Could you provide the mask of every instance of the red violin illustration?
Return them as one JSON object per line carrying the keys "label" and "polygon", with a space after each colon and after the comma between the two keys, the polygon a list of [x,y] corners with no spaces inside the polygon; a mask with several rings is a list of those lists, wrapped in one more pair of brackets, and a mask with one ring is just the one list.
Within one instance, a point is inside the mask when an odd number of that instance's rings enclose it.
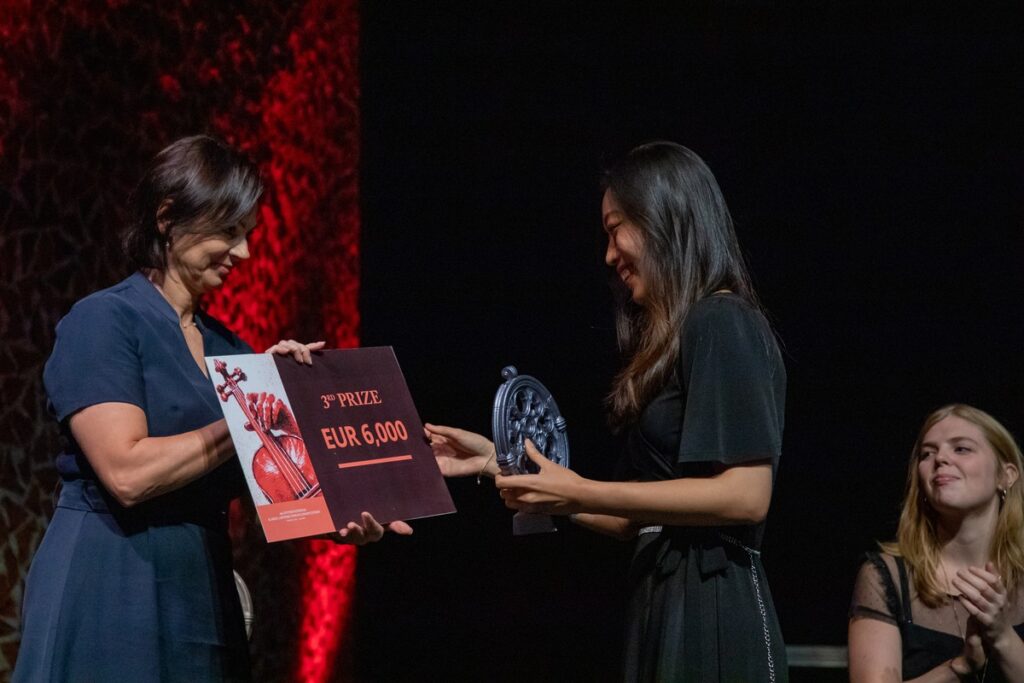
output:
{"label": "red violin illustration", "polygon": [[[237,366],[229,375],[225,361],[215,359],[215,370],[224,377],[225,383],[216,387],[222,401],[227,402],[230,397],[234,397],[241,408],[248,422],[247,428],[257,434],[262,444],[253,457],[252,464],[254,478],[269,502],[274,503],[311,498],[322,494],[320,485],[311,464],[306,446],[301,437],[291,434],[275,435],[271,433],[269,422],[257,419],[252,406],[248,404],[239,384],[247,379],[245,373]],[[282,410],[287,411],[287,407],[282,404]]]}

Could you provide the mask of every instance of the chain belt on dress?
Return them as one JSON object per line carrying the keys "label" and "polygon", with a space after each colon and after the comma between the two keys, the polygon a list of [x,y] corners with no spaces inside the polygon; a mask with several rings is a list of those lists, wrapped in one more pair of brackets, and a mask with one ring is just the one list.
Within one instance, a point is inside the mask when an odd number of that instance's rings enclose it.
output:
{"label": "chain belt on dress", "polygon": [[[750,557],[751,580],[754,590],[762,623],[763,634],[766,647],[768,674],[770,683],[775,683],[775,669],[772,651],[771,635],[767,619],[767,611],[765,603],[760,587],[760,580],[754,558],[760,556],[760,551],[747,546],[732,536],[715,531],[715,536],[728,543],[744,550]],[[638,535],[661,534],[665,528],[661,525],[650,525],[639,528]]]}

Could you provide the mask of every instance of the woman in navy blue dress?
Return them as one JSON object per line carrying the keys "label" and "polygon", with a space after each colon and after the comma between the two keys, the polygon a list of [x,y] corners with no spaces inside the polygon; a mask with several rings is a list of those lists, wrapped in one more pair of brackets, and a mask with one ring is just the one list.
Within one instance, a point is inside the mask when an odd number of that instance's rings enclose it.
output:
{"label": "woman in navy blue dress", "polygon": [[[14,681],[233,681],[250,679],[247,644],[239,601],[233,579],[227,519],[227,504],[245,491],[245,483],[213,386],[206,374],[203,356],[252,352],[251,348],[200,308],[201,296],[222,284],[233,268],[249,256],[247,239],[257,222],[262,185],[256,165],[214,138],[198,136],[178,140],[157,155],[132,198],[132,220],[124,238],[127,255],[138,271],[122,282],[80,300],[58,325],[55,345],[43,375],[51,411],[59,422],[67,446],[55,462],[63,484],[57,507],[29,572],[23,608],[22,640]],[[342,532],[346,541],[360,543],[379,539],[385,529],[366,514]],[[283,340],[266,351],[312,363],[311,353],[324,345]],[[255,413],[274,415],[270,405]],[[396,525],[395,532],[409,533],[408,526]]]}

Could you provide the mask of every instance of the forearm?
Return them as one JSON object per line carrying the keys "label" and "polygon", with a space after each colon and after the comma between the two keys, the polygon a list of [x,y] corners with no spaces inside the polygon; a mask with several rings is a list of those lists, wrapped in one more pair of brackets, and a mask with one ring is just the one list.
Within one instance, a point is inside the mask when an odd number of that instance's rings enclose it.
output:
{"label": "forearm", "polygon": [[628,540],[636,536],[639,525],[628,518],[587,513],[577,513],[570,516],[573,523],[589,530],[621,540]]}
{"label": "forearm", "polygon": [[[853,617],[849,623],[848,643],[849,676],[851,683],[898,683],[902,680],[902,667],[903,649],[900,633],[895,624],[868,618]],[[971,663],[967,661],[964,653],[952,659],[944,661],[922,675],[908,681],[908,683],[959,683],[963,680],[974,680]],[[864,579],[863,570],[858,579],[859,588]],[[981,656],[980,647],[977,654]]]}
{"label": "forearm", "polygon": [[715,476],[704,478],[685,478],[654,482],[601,482],[582,479],[577,496],[579,509],[586,512],[625,518],[641,523],[689,526],[710,526],[759,523],[766,516],[771,494],[771,465],[730,468]]}
{"label": "forearm", "polygon": [[910,680],[906,683],[960,683],[963,679],[956,673],[951,664],[948,660],[922,675]]}
{"label": "forearm", "polygon": [[92,463],[102,483],[122,505],[131,506],[180,488],[212,470],[233,456],[234,450],[226,422],[220,420],[202,428],[178,435],[165,437],[145,437],[131,443],[122,452],[106,453],[102,463]]}
{"label": "forearm", "polygon": [[1006,635],[993,643],[989,656],[989,667],[999,666],[1006,680],[1018,683],[1024,682],[1024,641],[1012,629],[1008,629]]}
{"label": "forearm", "polygon": [[[850,674],[850,683],[899,683],[903,681],[899,667],[889,668],[880,671],[876,666],[867,667],[863,670],[851,667]],[[948,660],[920,676],[913,679],[909,679],[904,683],[961,683],[961,678],[953,671]]]}
{"label": "forearm", "polygon": [[[851,683],[898,683],[902,682],[902,648],[900,632],[894,624],[870,618],[855,618],[850,619],[848,635],[848,659],[849,679]],[[955,679],[951,681],[938,677],[933,683],[955,683]],[[865,579],[863,571],[858,576],[858,585]],[[948,673],[953,674],[945,663]],[[925,675],[930,676],[933,672]]]}

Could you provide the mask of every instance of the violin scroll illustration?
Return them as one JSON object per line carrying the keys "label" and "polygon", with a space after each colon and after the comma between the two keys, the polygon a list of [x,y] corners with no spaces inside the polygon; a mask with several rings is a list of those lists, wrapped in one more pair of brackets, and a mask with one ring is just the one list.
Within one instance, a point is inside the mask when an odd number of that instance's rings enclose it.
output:
{"label": "violin scroll illustration", "polygon": [[235,398],[247,421],[246,430],[254,432],[259,438],[261,444],[252,457],[252,471],[254,479],[270,503],[307,499],[323,494],[313,469],[305,443],[299,434],[292,411],[284,401],[267,392],[244,394],[239,385],[247,380],[245,373],[238,366],[229,373],[225,361],[215,359],[214,368],[225,380],[223,384],[218,384],[216,388],[221,400],[226,402],[231,398]]}

